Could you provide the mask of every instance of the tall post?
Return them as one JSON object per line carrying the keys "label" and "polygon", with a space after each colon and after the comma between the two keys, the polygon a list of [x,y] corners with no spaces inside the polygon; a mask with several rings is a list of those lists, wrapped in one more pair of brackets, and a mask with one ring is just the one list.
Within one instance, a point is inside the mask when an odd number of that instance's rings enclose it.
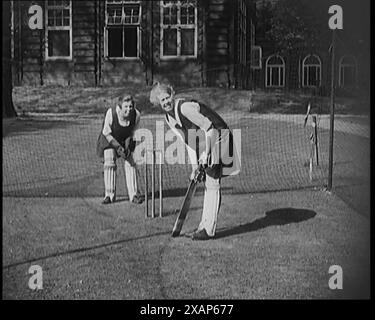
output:
{"label": "tall post", "polygon": [[334,119],[335,97],[335,44],[335,30],[333,30],[332,33],[331,57],[331,92],[330,115],[330,127],[329,150],[329,163],[328,184],[327,188],[330,192],[332,188],[333,172],[333,153],[334,131]]}
{"label": "tall post", "polygon": [[159,217],[162,217],[163,213],[163,192],[162,187],[163,189],[163,183],[162,178],[163,180],[163,152],[161,149],[159,152],[159,162],[160,160],[159,167]]}
{"label": "tall post", "polygon": [[19,79],[18,83],[20,86],[22,79],[23,81],[23,56],[22,39],[23,35],[22,26],[22,15],[21,4],[22,3],[18,2],[18,31],[19,29],[18,36],[18,81]]}
{"label": "tall post", "polygon": [[147,77],[146,81],[148,85],[152,85],[153,83],[153,70],[154,66],[153,65],[153,58],[154,52],[153,48],[154,26],[153,16],[154,14],[153,10],[154,6],[153,3],[155,1],[148,1],[147,3],[148,15],[147,19],[149,23],[149,25],[145,27],[147,31],[146,33],[148,37],[147,36],[148,46],[148,52],[146,55],[146,62],[145,60]]}
{"label": "tall post", "polygon": [[151,156],[152,157],[151,164],[151,187],[152,191],[151,198],[151,217],[154,218],[155,218],[155,170],[156,166],[155,161],[155,149],[152,149]]}
{"label": "tall post", "polygon": [[[15,46],[14,42],[15,36],[15,26],[14,7],[14,0],[11,0],[10,2],[11,20],[11,58],[12,70],[15,70],[14,69],[13,67],[15,59]],[[11,71],[13,72],[15,71]]]}
{"label": "tall post", "polygon": [[95,86],[98,86],[98,43],[99,35],[98,37],[99,24],[98,19],[99,21],[98,2],[97,0],[94,3],[95,20],[94,35],[95,40],[94,42],[95,46],[94,55],[94,76]]}
{"label": "tall post", "polygon": [[149,215],[148,210],[148,169],[147,158],[148,154],[146,149],[145,151],[144,161],[145,165],[145,177],[144,175],[145,183],[144,181],[145,187],[145,218],[148,218]]}
{"label": "tall post", "polygon": [[98,41],[98,54],[97,59],[98,59],[97,63],[98,77],[98,85],[101,85],[102,79],[102,54],[103,48],[102,46],[101,35],[103,31],[102,24],[103,26],[102,17],[102,13],[105,8],[103,9],[101,2],[102,1],[98,1],[97,9],[98,11],[98,35],[97,33]]}
{"label": "tall post", "polygon": [[316,161],[316,165],[319,166],[319,161],[318,144],[318,135],[317,120],[317,116],[313,116],[314,135],[314,143],[315,149]]}

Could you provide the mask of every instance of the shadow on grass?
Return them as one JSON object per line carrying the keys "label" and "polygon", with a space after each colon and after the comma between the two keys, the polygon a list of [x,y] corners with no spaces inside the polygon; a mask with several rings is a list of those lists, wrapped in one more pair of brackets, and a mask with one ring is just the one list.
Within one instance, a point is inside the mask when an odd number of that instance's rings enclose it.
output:
{"label": "shadow on grass", "polygon": [[259,230],[271,226],[284,225],[292,223],[298,223],[315,217],[317,212],[310,210],[305,209],[285,208],[281,208],[266,212],[265,216],[252,222],[229,229],[220,230],[216,233],[215,238],[217,239],[239,234],[241,234]]}
{"label": "shadow on grass", "polygon": [[170,234],[170,231],[165,231],[163,232],[159,232],[152,234],[148,234],[139,236],[139,237],[123,239],[96,245],[85,247],[75,248],[69,250],[56,252],[50,254],[29,259],[22,261],[17,262],[6,265],[3,266],[3,271],[8,269],[22,265],[31,263],[42,260],[49,259],[57,257],[70,255],[72,254],[83,253],[95,250],[112,247],[113,246],[119,246],[123,245],[128,242],[138,241],[139,240],[150,239],[154,237],[162,236]]}

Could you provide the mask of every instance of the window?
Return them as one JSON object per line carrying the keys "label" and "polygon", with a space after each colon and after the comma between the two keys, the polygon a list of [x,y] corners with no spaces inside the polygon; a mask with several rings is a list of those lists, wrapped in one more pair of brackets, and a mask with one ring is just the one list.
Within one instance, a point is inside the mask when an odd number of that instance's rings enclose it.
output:
{"label": "window", "polygon": [[254,69],[261,69],[262,67],[262,50],[260,46],[253,46],[251,50],[251,68]]}
{"label": "window", "polygon": [[72,60],[72,6],[71,1],[46,1],[46,59],[49,60],[63,59]]}
{"label": "window", "polygon": [[350,56],[344,56],[340,59],[339,66],[339,86],[342,87],[348,87],[353,86],[356,84],[357,74],[357,63],[354,57]]}
{"label": "window", "polygon": [[281,56],[277,55],[274,55],[267,58],[266,63],[266,87],[284,87],[285,83],[285,64],[284,60]]}
{"label": "window", "polygon": [[315,55],[308,55],[303,59],[302,64],[302,86],[305,87],[319,87],[321,84],[321,61],[319,57]]}
{"label": "window", "polygon": [[105,54],[107,57],[124,59],[129,58],[138,58],[140,50],[140,24],[141,10],[140,1],[114,1],[106,0],[106,17],[105,40]]}
{"label": "window", "polygon": [[197,57],[197,6],[195,1],[183,0],[185,1],[161,1],[161,58],[180,57]]}

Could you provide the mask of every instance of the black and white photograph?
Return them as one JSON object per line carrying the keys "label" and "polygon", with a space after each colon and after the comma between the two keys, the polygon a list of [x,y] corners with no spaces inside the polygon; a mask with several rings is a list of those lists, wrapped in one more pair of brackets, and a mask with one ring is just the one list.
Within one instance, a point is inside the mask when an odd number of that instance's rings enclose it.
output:
{"label": "black and white photograph", "polygon": [[84,0],[2,0],[2,108],[3,112],[2,163],[2,300],[110,300],[135,301],[129,307],[131,318],[223,317],[234,318],[242,311],[235,301],[278,300],[369,300],[371,296],[370,141],[371,68],[370,17],[370,0]]}

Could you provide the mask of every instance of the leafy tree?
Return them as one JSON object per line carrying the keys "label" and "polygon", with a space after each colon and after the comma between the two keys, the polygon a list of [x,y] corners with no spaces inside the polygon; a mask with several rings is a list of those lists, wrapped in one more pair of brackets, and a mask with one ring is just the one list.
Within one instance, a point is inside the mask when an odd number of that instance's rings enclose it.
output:
{"label": "leafy tree", "polygon": [[258,4],[257,6],[256,17],[256,34],[257,42],[261,43],[265,40],[267,32],[272,29],[272,24],[273,10],[271,2],[265,0],[261,0]]}
{"label": "leafy tree", "polygon": [[326,39],[324,36],[328,35],[328,28],[327,24],[328,18],[328,14],[323,14],[322,8],[318,8],[312,9],[307,0],[278,0],[273,6],[273,14],[271,20],[272,27],[266,32],[266,39],[271,42],[273,42],[276,48],[281,51],[286,50],[292,50],[301,47],[320,46]]}

